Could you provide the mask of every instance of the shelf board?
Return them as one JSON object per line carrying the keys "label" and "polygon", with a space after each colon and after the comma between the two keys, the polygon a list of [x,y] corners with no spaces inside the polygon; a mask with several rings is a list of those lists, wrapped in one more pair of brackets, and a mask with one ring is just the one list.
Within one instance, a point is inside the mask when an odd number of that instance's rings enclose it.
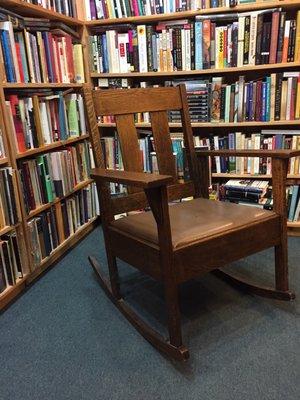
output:
{"label": "shelf board", "polygon": [[168,20],[181,19],[189,19],[193,18],[198,15],[207,15],[212,14],[242,12],[273,8],[277,7],[281,7],[285,9],[290,8],[297,8],[300,4],[299,0],[291,0],[287,1],[272,1],[260,2],[244,4],[240,4],[234,7],[224,7],[201,9],[203,10],[177,12],[166,14],[156,14],[148,16],[137,16],[124,18],[106,19],[86,21],[86,26],[91,27],[95,27],[103,25],[113,25],[130,23],[139,24],[149,22],[155,22]]}
{"label": "shelf board", "polygon": [[49,88],[50,89],[71,88],[82,88],[84,84],[76,83],[15,83],[5,82],[7,83],[2,83],[3,89],[15,90],[30,89],[45,89]]}
{"label": "shelf board", "polygon": [[0,166],[3,165],[7,164],[8,162],[8,158],[6,157],[2,158],[0,158]]}
{"label": "shelf board", "polygon": [[18,280],[14,286],[8,286],[0,295],[0,310],[1,310],[25,289],[26,282],[26,278],[27,276],[22,277],[24,278],[18,279]]}
{"label": "shelf board", "polygon": [[288,221],[287,224],[288,228],[300,228],[300,221],[294,221],[292,222]]}
{"label": "shelf board", "polygon": [[0,236],[6,235],[7,234],[13,231],[19,227],[20,226],[20,222],[14,225],[7,226],[3,228],[0,229]]}
{"label": "shelf board", "polygon": [[89,179],[87,180],[76,185],[76,186],[71,192],[64,196],[59,198],[56,198],[54,201],[50,203],[44,204],[33,210],[27,215],[26,220],[28,220],[41,213],[52,207],[54,205],[67,198],[71,196],[78,191],[89,185],[89,184],[93,182],[93,179]]}
{"label": "shelf board", "polygon": [[[219,179],[217,178],[232,179],[272,179],[272,175],[262,174],[254,175],[248,174],[244,174],[224,173],[212,173],[212,178]],[[288,174],[287,179],[294,180],[300,180],[300,175]]]}
{"label": "shelf board", "polygon": [[[262,127],[291,126],[296,126],[300,125],[300,120],[287,121],[271,121],[267,122],[259,121],[232,122],[227,123],[221,122],[204,122],[206,123],[200,122],[192,122],[191,124],[193,128],[212,128],[210,129],[220,128],[255,127],[261,126]],[[134,125],[138,128],[151,128],[151,123],[137,123]],[[98,125],[100,127],[116,127],[116,123],[103,123],[99,122]],[[183,124],[179,123],[173,123],[169,123],[169,127],[174,128],[181,128]]]}
{"label": "shelf board", "polygon": [[16,159],[20,159],[32,156],[38,154],[47,152],[52,150],[58,148],[69,146],[69,145],[89,138],[89,134],[83,134],[83,135],[66,140],[55,142],[45,146],[28,150],[26,152],[20,153],[16,155]]}
{"label": "shelf board", "polygon": [[42,273],[51,265],[56,261],[68,250],[73,246],[80,240],[94,229],[98,223],[99,220],[97,216],[82,226],[71,236],[62,243],[55,249],[52,252],[49,256],[43,259],[39,267],[32,272],[32,273],[28,275],[27,279],[27,283],[31,282],[35,279]]}
{"label": "shelf board", "polygon": [[211,75],[237,74],[242,73],[255,71],[274,70],[292,68],[300,68],[300,62],[291,62],[289,63],[285,63],[269,64],[248,66],[236,67],[231,67],[220,69],[207,69],[199,70],[183,71],[145,72],[131,72],[121,73],[117,72],[113,73],[101,73],[93,72],[90,74],[91,78],[110,78],[114,77],[125,78],[136,78],[159,77],[169,77],[188,76]]}
{"label": "shelf board", "polygon": [[0,0],[0,5],[13,11],[20,15],[41,18],[45,18],[51,20],[63,22],[69,25],[75,26],[84,24],[84,22],[72,17],[69,17],[57,12],[48,9],[41,6],[28,3],[23,0]]}

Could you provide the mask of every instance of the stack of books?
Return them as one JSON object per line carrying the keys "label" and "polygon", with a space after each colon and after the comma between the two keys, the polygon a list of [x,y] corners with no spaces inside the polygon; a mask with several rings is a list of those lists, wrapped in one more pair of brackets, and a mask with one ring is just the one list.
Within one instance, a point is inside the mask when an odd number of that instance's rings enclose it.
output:
{"label": "stack of books", "polygon": [[77,16],[77,1],[75,0],[54,0],[56,1],[50,0],[24,0],[28,3],[32,4],[39,5],[47,9],[63,14],[67,16],[76,18]]}
{"label": "stack of books", "polygon": [[60,151],[57,151],[41,155],[36,158],[23,161],[20,164],[20,173],[24,197],[25,206],[28,213],[33,210],[44,204],[51,203],[56,199],[66,196],[72,192],[80,182],[84,182],[88,180],[91,167],[90,150],[90,144],[85,141]]}
{"label": "stack of books", "polygon": [[269,209],[272,202],[270,196],[266,197],[268,190],[269,185],[268,181],[256,180],[233,180],[228,181],[224,186],[224,193],[223,200],[232,202],[239,203],[246,205],[254,205],[263,208]]}
{"label": "stack of books", "polygon": [[99,207],[96,187],[94,183],[76,193],[71,197],[60,202],[43,213],[32,219],[28,222],[28,226],[30,241],[32,245],[32,264],[34,269],[40,266],[41,261],[47,257],[61,244],[67,239],[77,232],[77,230],[99,214]]}
{"label": "stack of books", "polygon": [[19,17],[19,19],[4,21],[0,21],[0,64],[2,67],[1,74],[5,82],[30,83],[84,83],[84,71],[83,62],[82,45],[79,41],[79,36],[75,31],[62,23],[54,22],[44,19]]}
{"label": "stack of books", "polygon": [[13,171],[11,167],[0,168],[0,230],[6,227],[11,225],[15,225],[18,221],[18,215],[15,197],[14,182]]}
{"label": "stack of books", "polygon": [[26,93],[14,94],[8,95],[6,103],[9,114],[11,117],[11,129],[15,142],[18,153],[24,152],[29,149],[36,148],[62,140],[66,140],[73,137],[77,137],[86,133],[85,113],[82,95],[76,93],[66,94],[59,92],[40,91],[29,97]]}
{"label": "stack of books", "polygon": [[89,20],[115,18],[123,18],[136,16],[151,15],[184,11],[194,10],[223,7],[232,7],[238,4],[250,3],[256,0],[194,0],[189,2],[176,0],[153,1],[149,0],[142,1],[140,0],[115,0],[117,1],[109,0],[85,0],[86,14],[86,19]]}
{"label": "stack of books", "polygon": [[14,232],[10,234],[4,235],[0,238],[0,294],[7,288],[16,284],[17,280],[23,277],[22,266],[20,254],[20,249],[18,241],[17,234]]}
{"label": "stack of books", "polygon": [[95,72],[101,73],[156,72],[188,71],[215,68],[222,69],[230,67],[241,67],[246,65],[272,64],[299,61],[300,53],[299,43],[296,39],[300,33],[299,19],[300,13],[297,14],[297,19],[287,19],[286,13],[277,8],[240,14],[228,14],[196,17],[196,21],[180,20],[161,22],[156,25],[140,25],[136,26],[123,24],[115,27],[96,27],[94,34],[90,36],[90,59],[91,69]]}

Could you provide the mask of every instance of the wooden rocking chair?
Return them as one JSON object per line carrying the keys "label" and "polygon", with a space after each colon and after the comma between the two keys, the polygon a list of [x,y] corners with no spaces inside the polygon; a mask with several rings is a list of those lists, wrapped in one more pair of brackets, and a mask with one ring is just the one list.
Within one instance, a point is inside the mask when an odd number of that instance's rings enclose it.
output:
{"label": "wooden rocking chair", "polygon": [[[108,296],[134,327],[154,346],[176,359],[183,360],[189,357],[188,349],[183,345],[182,340],[178,293],[178,287],[181,283],[211,271],[244,290],[263,296],[284,300],[294,299],[294,294],[289,291],[288,280],[286,207],[285,188],[289,157],[300,155],[300,151],[278,150],[274,151],[256,150],[232,151],[195,151],[186,95],[185,86],[181,85],[177,87],[118,90],[101,90],[91,91],[85,87],[85,99],[96,166],[91,175],[97,184],[110,279],[110,285],[100,272],[100,267],[95,257],[88,258],[99,279],[101,285]],[[208,200],[209,171],[208,156],[250,156],[271,157],[274,201],[274,212],[233,204]],[[169,338],[165,339],[138,316],[125,302],[121,295],[116,258],[123,260],[153,278],[163,283],[167,310]],[[219,268],[234,261],[273,246],[275,247],[275,288],[257,286],[227,274]],[[105,169],[97,117],[114,114],[119,138],[125,171]],[[159,170],[159,174],[144,173],[134,116],[138,112],[150,112],[151,122]],[[191,182],[177,183],[175,163],[169,129],[167,110],[180,110],[185,149]],[[108,182],[115,182],[128,185],[128,195],[123,197],[111,197]],[[114,215],[144,208],[150,205],[151,211],[132,215],[116,220]],[[168,202],[193,195],[195,199],[169,206]]]}

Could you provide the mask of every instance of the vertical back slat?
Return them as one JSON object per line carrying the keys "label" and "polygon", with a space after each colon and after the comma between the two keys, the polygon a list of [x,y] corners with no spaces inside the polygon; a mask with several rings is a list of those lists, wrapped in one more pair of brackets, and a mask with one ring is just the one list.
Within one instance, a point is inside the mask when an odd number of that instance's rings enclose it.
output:
{"label": "vertical back slat", "polygon": [[168,116],[166,111],[160,111],[156,112],[150,112],[150,116],[153,136],[154,137],[155,149],[157,157],[158,168],[160,173],[165,175],[169,175],[173,176],[175,182],[177,178],[176,166],[175,162],[175,158],[173,154],[172,145],[169,128]]}
{"label": "vertical back slat", "polygon": [[[139,172],[143,172],[144,168],[143,166],[143,162],[140,148],[136,128],[134,122],[134,114],[128,114],[124,115],[119,115],[115,116],[117,130],[120,143],[122,158],[125,171]],[[130,193],[141,191],[141,189],[135,188],[128,188]]]}
{"label": "vertical back slat", "polygon": [[199,174],[199,168],[198,164],[194,145],[194,141],[190,118],[189,109],[187,99],[186,89],[184,84],[179,85],[182,104],[181,116],[182,120],[182,126],[184,135],[184,139],[185,153],[188,165],[190,177],[194,183],[195,189],[195,197],[201,197],[201,178]]}

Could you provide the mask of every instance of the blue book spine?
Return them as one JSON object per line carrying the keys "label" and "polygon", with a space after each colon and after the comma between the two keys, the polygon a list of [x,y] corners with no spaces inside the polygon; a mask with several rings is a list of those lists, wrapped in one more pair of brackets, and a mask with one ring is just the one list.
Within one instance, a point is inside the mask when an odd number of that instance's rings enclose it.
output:
{"label": "blue book spine", "polygon": [[47,68],[49,80],[50,83],[55,81],[54,79],[54,75],[52,65],[51,55],[49,39],[48,34],[47,32],[42,32],[42,37],[44,42],[45,48],[45,52]]}
{"label": "blue book spine", "polygon": [[6,72],[6,77],[8,82],[16,82],[14,71],[14,68],[12,62],[13,59],[9,42],[8,32],[4,30],[1,30],[1,41],[3,53],[4,63],[5,68]]}
{"label": "blue book spine", "polygon": [[264,120],[269,121],[270,121],[270,106],[271,88],[271,77],[266,77],[266,119]]}
{"label": "blue book spine", "polygon": [[196,70],[200,70],[203,69],[203,63],[202,44],[202,21],[196,21],[195,24],[195,68]]}
{"label": "blue book spine", "polygon": [[63,95],[62,93],[59,93],[59,103],[58,112],[60,131],[60,139],[62,140],[66,140],[68,139],[67,132],[67,125],[65,109],[65,105]]}
{"label": "blue book spine", "polygon": [[267,88],[267,84],[268,83],[264,82],[262,84],[262,112],[261,119],[262,121],[266,121],[266,100]]}
{"label": "blue book spine", "polygon": [[157,36],[158,35],[154,34],[152,36],[152,59],[153,71],[157,71],[158,69],[157,51]]}
{"label": "blue book spine", "polygon": [[106,34],[102,35],[102,39],[103,57],[103,72],[109,72],[108,57],[107,49],[107,45]]}
{"label": "blue book spine", "polygon": [[218,8],[219,6],[219,1],[217,0],[212,0],[211,3],[211,8]]}
{"label": "blue book spine", "polygon": [[296,207],[296,205],[298,197],[299,189],[299,185],[294,185],[293,188],[291,201],[289,211],[288,219],[289,221],[293,221]]}

